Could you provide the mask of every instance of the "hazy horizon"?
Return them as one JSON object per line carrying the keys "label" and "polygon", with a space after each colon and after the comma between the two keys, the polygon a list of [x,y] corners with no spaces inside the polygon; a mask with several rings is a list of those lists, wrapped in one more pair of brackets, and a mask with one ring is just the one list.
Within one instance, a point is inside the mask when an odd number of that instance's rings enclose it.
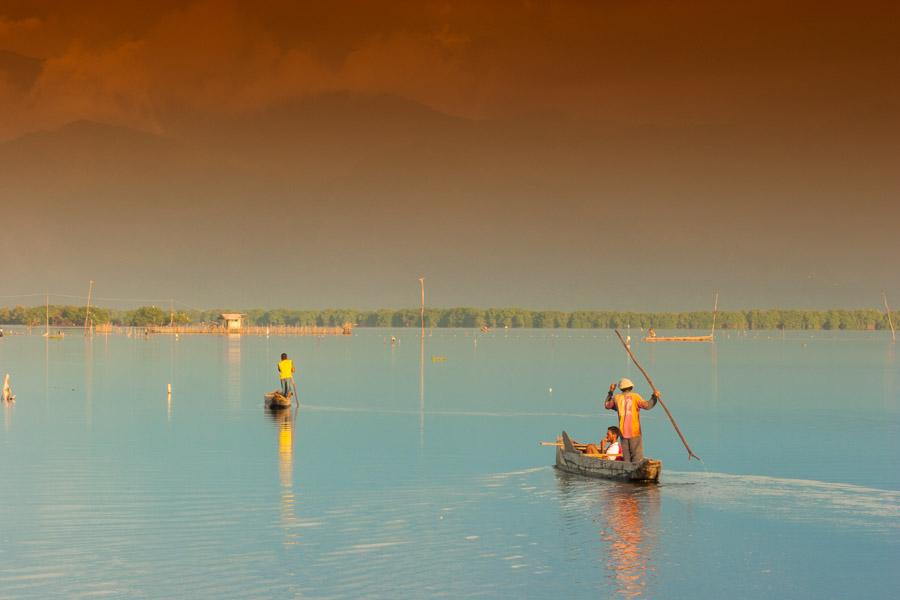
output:
{"label": "hazy horizon", "polygon": [[710,310],[716,290],[723,310],[759,308],[881,308],[881,291],[900,306],[896,229],[900,216],[900,71],[900,5],[884,2],[716,3],[554,3],[340,2],[324,7],[283,2],[164,1],[145,6],[12,0],[0,7],[0,306],[17,295],[47,292],[85,298],[90,278],[98,301],[118,299],[123,307],[174,299],[189,307],[409,308],[419,306],[418,276],[426,276],[428,306],[659,311]]}

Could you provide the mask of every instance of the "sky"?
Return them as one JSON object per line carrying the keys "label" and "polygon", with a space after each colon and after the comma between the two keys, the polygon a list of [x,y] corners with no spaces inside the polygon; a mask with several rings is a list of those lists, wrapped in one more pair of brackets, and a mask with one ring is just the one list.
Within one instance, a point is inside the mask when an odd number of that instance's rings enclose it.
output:
{"label": "sky", "polygon": [[703,310],[718,290],[723,309],[879,307],[882,290],[900,306],[897,229],[900,211],[900,6],[896,2],[758,1],[409,2],[169,1],[131,3],[0,0],[0,306],[35,301],[23,295],[50,292],[58,302],[85,295],[90,279],[101,304],[126,306],[170,301],[193,307],[393,308],[418,305],[418,276],[426,277],[427,301],[432,306],[515,306],[538,309]]}

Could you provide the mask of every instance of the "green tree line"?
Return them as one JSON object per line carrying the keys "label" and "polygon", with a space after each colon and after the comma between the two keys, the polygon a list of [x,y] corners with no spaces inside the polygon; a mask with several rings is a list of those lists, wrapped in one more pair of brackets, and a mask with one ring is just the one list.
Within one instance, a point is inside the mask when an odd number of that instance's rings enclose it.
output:
{"label": "green tree line", "polygon": [[[714,316],[711,311],[677,312],[577,311],[545,311],[516,308],[455,308],[426,308],[424,317],[426,327],[497,328],[603,328],[710,329]],[[778,329],[799,330],[876,330],[889,329],[888,317],[884,312],[871,309],[845,309],[817,310],[752,309],[733,311],[721,311],[716,316],[716,328],[742,330]],[[343,309],[301,310],[280,308],[271,310],[253,309],[244,311],[248,325],[338,326],[349,323],[362,327],[416,327],[420,325],[420,309],[389,309],[367,310]],[[91,307],[91,322],[127,326],[142,326],[153,325],[214,323],[222,312],[238,312],[224,309],[196,310],[171,312],[155,306],[142,306],[131,311]],[[45,325],[47,311],[46,306],[28,307],[17,306],[10,308],[0,308],[0,323],[33,326]],[[79,326],[84,323],[86,307],[50,305],[49,320],[51,326]],[[892,316],[895,326],[900,325],[900,313],[893,311]]]}

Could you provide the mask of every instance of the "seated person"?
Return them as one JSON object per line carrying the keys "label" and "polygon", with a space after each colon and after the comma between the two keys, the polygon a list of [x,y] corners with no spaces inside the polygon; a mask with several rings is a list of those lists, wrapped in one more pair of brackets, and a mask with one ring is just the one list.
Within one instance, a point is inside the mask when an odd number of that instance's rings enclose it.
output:
{"label": "seated person", "polygon": [[587,444],[584,451],[585,454],[600,454],[605,459],[610,460],[623,461],[622,450],[619,441],[621,435],[618,426],[612,426],[608,428],[606,438],[600,442],[600,447],[594,444]]}

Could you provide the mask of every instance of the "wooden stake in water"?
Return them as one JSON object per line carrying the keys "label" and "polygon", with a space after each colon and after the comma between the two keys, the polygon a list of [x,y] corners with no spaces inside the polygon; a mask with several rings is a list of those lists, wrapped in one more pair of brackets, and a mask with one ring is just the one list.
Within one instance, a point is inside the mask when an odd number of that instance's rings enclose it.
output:
{"label": "wooden stake in water", "polygon": [[[658,401],[666,413],[676,432],[683,443],[688,453],[689,461],[692,457],[702,462],[702,459],[692,451],[687,442],[670,411],[660,397],[658,396]],[[614,330],[626,351],[636,366],[644,376],[654,393],[658,394],[658,391],[647,373],[641,366],[618,330]]]}
{"label": "wooden stake in water", "polygon": [[715,333],[716,320],[717,314],[717,309],[719,293],[717,291],[715,294],[713,316],[711,332],[711,338]]}
{"label": "wooden stake in water", "polygon": [[887,293],[883,292],[883,300],[892,334],[892,341],[896,342],[896,334],[892,319],[891,312],[886,298],[886,294]]}
{"label": "wooden stake in water", "polygon": [[89,328],[90,318],[90,314],[92,295],[92,290],[94,281],[90,279],[89,284],[89,292],[87,300],[86,313],[84,324],[84,334],[85,336],[89,335],[90,330]]}
{"label": "wooden stake in water", "polygon": [[424,339],[424,333],[425,329],[424,324],[425,297],[425,288],[424,284],[425,278],[421,277],[417,279],[420,283],[421,291],[421,309],[420,313],[421,319],[421,335]]}

